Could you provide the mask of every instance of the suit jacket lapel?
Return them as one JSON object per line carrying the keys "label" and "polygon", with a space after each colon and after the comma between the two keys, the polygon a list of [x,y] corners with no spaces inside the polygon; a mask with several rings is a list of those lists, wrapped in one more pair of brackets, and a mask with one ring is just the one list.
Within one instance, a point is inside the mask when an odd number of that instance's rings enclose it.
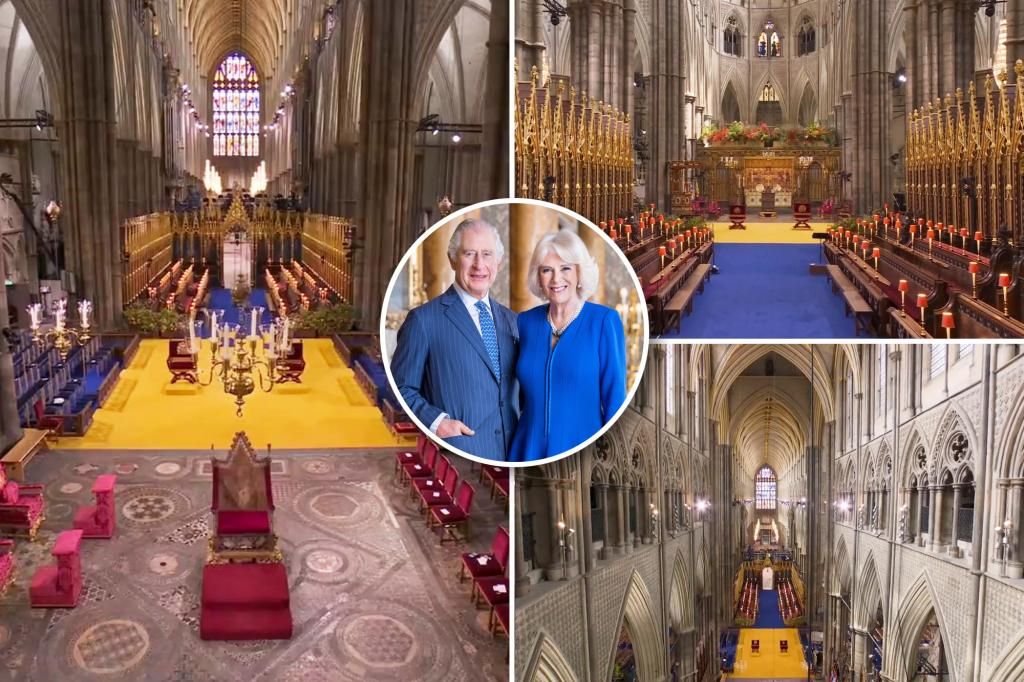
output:
{"label": "suit jacket lapel", "polygon": [[446,291],[442,302],[445,304],[445,312],[446,316],[468,341],[471,347],[476,351],[490,371],[493,377],[494,373],[489,356],[483,343],[482,337],[461,299],[453,286]]}
{"label": "suit jacket lapel", "polygon": [[511,364],[511,360],[514,356],[513,340],[515,336],[515,330],[512,326],[514,318],[510,315],[506,314],[504,308],[497,304],[491,305],[496,313],[496,326],[499,348],[500,358],[503,365],[510,368],[509,371],[515,371],[515,366]]}

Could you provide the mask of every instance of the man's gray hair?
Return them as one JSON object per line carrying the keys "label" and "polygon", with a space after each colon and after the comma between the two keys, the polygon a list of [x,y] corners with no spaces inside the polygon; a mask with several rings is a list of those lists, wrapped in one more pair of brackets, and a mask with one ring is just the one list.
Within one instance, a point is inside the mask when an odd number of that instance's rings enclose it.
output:
{"label": "man's gray hair", "polygon": [[504,246],[499,233],[496,227],[490,223],[482,219],[476,218],[471,218],[463,221],[456,227],[451,237],[448,247],[448,255],[450,263],[455,265],[463,233],[469,230],[479,230],[488,229],[493,233],[496,242],[495,253],[498,262],[503,261],[504,251]]}

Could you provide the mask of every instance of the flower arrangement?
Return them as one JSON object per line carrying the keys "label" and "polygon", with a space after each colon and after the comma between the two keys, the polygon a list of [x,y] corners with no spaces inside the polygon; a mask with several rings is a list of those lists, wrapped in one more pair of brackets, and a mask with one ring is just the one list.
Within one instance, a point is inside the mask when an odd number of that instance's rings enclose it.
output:
{"label": "flower arrangement", "polygon": [[735,121],[725,126],[707,125],[702,129],[702,138],[707,145],[769,143],[785,140],[789,145],[814,144],[835,144],[837,138],[835,129],[814,122],[805,127],[800,127],[784,129],[767,125],[763,122],[756,125],[748,125],[740,121]]}

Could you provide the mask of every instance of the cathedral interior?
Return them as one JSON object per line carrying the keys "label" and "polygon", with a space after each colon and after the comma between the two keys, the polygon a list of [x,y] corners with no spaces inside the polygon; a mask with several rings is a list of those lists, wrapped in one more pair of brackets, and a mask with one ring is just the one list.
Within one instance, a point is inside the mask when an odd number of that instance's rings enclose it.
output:
{"label": "cathedral interior", "polygon": [[1019,297],[1022,187],[1017,170],[1023,153],[1024,89],[1017,86],[1024,33],[1024,11],[1018,3],[973,0],[575,0],[568,2],[516,1],[516,194],[567,205],[600,225],[627,253],[653,304],[652,335],[665,339],[1016,338],[1024,333]]}
{"label": "cathedral interior", "polygon": [[462,497],[439,502],[424,491],[447,474],[406,463],[425,449],[386,383],[377,336],[383,293],[398,259],[427,226],[456,209],[508,194],[508,4],[486,0],[90,0],[72,2],[1,0],[0,51],[7,66],[0,99],[0,485],[0,679],[269,680],[507,680],[507,578],[493,572],[486,590],[464,573],[480,554],[507,541],[507,471],[443,458],[449,477],[476,491],[470,523],[437,515],[470,510]]}
{"label": "cathedral interior", "polygon": [[1021,402],[1024,377],[1019,344],[875,344],[871,345],[657,345],[650,352],[644,381],[624,419],[578,457],[524,471],[516,489],[516,667],[518,680],[688,680],[726,679],[1019,680],[1024,669],[1024,631],[1016,615],[1024,603],[1021,556]]}

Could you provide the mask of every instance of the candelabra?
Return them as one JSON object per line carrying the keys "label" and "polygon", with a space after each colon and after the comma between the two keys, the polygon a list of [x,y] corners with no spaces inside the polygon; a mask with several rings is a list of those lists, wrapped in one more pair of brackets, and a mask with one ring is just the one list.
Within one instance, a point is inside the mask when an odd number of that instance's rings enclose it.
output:
{"label": "candelabra", "polygon": [[568,579],[568,564],[569,556],[573,550],[573,538],[575,531],[573,528],[569,528],[564,521],[564,518],[560,518],[557,525],[562,566],[562,580]]}
{"label": "candelabra", "polygon": [[81,346],[86,344],[92,337],[90,327],[92,308],[91,302],[87,300],[80,301],[77,306],[80,319],[80,328],[76,329],[68,327],[66,323],[67,311],[67,299],[62,299],[54,303],[55,323],[53,328],[45,330],[41,329],[42,304],[36,303],[29,305],[27,309],[31,319],[30,325],[33,339],[36,343],[43,346],[50,342],[57,350],[62,361],[66,360],[72,347],[77,344]]}
{"label": "candelabra", "polygon": [[[203,386],[211,385],[215,379],[220,379],[225,393],[234,396],[237,416],[241,418],[246,397],[253,393],[258,385],[261,391],[269,393],[277,382],[276,366],[279,355],[287,355],[292,345],[288,337],[290,323],[287,317],[268,325],[257,324],[264,308],[258,307],[251,311],[249,335],[242,335],[240,325],[231,323],[218,324],[219,311],[210,311],[210,331],[211,363],[208,377],[204,380],[200,375],[199,384]],[[196,320],[189,320],[190,351],[197,357],[201,349]]]}

